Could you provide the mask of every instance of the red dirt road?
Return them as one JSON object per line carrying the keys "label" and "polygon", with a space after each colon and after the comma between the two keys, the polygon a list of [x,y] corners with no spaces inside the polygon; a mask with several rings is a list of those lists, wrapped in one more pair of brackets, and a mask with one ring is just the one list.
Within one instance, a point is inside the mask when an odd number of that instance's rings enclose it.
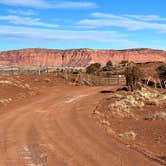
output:
{"label": "red dirt road", "polygon": [[94,119],[92,118],[91,114],[98,102],[104,95],[98,92],[103,88],[99,87],[92,88],[90,87],[71,87],[54,87],[48,88],[41,94],[27,101],[10,108],[9,112],[3,113],[0,117],[0,166],[68,166],[157,166],[158,164],[148,159],[141,154],[129,148],[115,140],[98,126]]}

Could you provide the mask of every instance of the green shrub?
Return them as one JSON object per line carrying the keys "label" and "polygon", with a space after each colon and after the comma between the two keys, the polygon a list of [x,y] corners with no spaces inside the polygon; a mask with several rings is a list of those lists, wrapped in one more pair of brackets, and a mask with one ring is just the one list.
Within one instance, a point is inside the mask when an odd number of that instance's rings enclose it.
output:
{"label": "green shrub", "polygon": [[139,68],[134,64],[129,64],[126,68],[125,73],[126,81],[126,85],[130,87],[132,91],[133,90],[136,89],[138,83],[142,77],[142,74]]}
{"label": "green shrub", "polygon": [[89,74],[96,74],[101,68],[101,64],[99,63],[94,63],[92,64],[86,68],[86,73]]}
{"label": "green shrub", "polygon": [[109,61],[105,64],[107,65],[103,67],[103,71],[110,71],[113,65],[111,61]]}
{"label": "green shrub", "polygon": [[74,70],[70,73],[75,74],[80,74],[80,71],[78,70]]}
{"label": "green shrub", "polygon": [[129,63],[127,60],[123,60],[119,63],[125,65]]}
{"label": "green shrub", "polygon": [[159,77],[166,79],[166,63],[165,63],[161,65],[157,68],[157,70]]}
{"label": "green shrub", "polygon": [[110,72],[106,72],[105,75],[105,76],[109,78],[110,76],[111,78],[111,73]]}

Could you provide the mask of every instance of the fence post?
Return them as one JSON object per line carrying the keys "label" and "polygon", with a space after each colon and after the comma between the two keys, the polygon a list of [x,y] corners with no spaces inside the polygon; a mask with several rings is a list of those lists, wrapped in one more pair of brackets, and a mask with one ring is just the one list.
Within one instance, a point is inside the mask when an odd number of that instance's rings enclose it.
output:
{"label": "fence post", "polygon": [[40,72],[41,68],[39,65],[38,75],[39,74],[40,76],[41,72],[41,70]]}
{"label": "fence post", "polygon": [[120,75],[117,75],[118,79],[118,86],[120,83]]}
{"label": "fence post", "polygon": [[49,73],[48,70],[48,65],[47,68],[47,75]]}

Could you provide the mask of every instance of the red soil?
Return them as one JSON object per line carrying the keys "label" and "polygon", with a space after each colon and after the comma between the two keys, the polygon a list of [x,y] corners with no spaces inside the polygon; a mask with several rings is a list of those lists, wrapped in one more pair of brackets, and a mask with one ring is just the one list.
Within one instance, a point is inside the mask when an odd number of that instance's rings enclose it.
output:
{"label": "red soil", "polygon": [[[11,76],[10,79],[15,79],[30,85],[31,89],[20,90],[15,87],[5,87],[6,94],[3,90],[2,84],[0,89],[3,93],[1,93],[1,98],[5,95],[5,97],[17,97],[17,93],[27,93],[32,90],[37,95],[31,96],[25,98],[17,101],[13,100],[10,104],[3,106],[3,112],[0,116],[0,166],[17,166],[45,164],[49,166],[62,166],[66,165],[81,166],[123,166],[121,165],[130,166],[156,166],[160,164],[146,157],[142,154],[120,142],[110,135],[97,125],[96,121],[91,114],[102,98],[108,95],[99,93],[107,87],[75,87],[65,83],[62,79],[51,76],[25,76],[15,77]],[[147,137],[146,131],[141,131],[148,141],[152,137]],[[148,122],[140,124],[145,128]],[[135,122],[132,122],[131,126],[136,127]],[[2,76],[0,80],[9,78]],[[156,124],[156,126],[160,127],[164,124]],[[120,129],[120,124],[115,126],[117,126],[117,130]],[[116,86],[108,89],[115,90]],[[159,152],[161,150],[160,146],[157,146]]]}
{"label": "red soil", "polygon": [[[114,102],[114,99],[111,98],[109,94],[106,94],[105,98],[102,99],[94,111],[96,112],[97,110],[97,114],[94,114],[97,120],[98,123],[99,121],[100,126],[104,127],[108,132],[111,131],[111,135],[125,144],[138,151],[146,155],[150,158],[159,162],[164,165],[166,164],[166,120],[145,120],[146,116],[152,115],[157,112],[166,112],[166,105],[160,106],[145,106],[144,108],[136,109],[131,111],[134,116],[135,117],[120,118],[113,116],[112,117],[111,111],[110,111],[108,106],[109,104]],[[136,138],[132,140],[133,139],[124,139],[120,137],[120,134],[122,134],[126,132],[130,132],[131,131],[135,133],[136,133]]]}

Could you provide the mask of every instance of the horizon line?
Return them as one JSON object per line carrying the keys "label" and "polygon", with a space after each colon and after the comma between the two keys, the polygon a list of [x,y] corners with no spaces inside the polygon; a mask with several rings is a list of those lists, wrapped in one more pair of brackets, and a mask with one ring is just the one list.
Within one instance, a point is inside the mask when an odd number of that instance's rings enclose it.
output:
{"label": "horizon line", "polygon": [[132,48],[118,49],[113,49],[109,48],[111,49],[107,48],[109,49],[100,48],[96,49],[92,48],[74,48],[64,49],[52,48],[48,48],[32,47],[28,47],[30,48],[25,48],[11,49],[1,50],[0,48],[0,52],[16,51],[25,50],[36,49],[43,50],[41,49],[46,50],[57,50],[61,51],[76,50],[88,50],[97,51],[95,50],[100,51],[104,50],[107,51],[123,51],[132,50],[130,51],[134,50],[132,51],[137,50],[151,50],[162,51],[166,51],[165,49],[151,48],[138,48],[140,47],[136,48]]}

